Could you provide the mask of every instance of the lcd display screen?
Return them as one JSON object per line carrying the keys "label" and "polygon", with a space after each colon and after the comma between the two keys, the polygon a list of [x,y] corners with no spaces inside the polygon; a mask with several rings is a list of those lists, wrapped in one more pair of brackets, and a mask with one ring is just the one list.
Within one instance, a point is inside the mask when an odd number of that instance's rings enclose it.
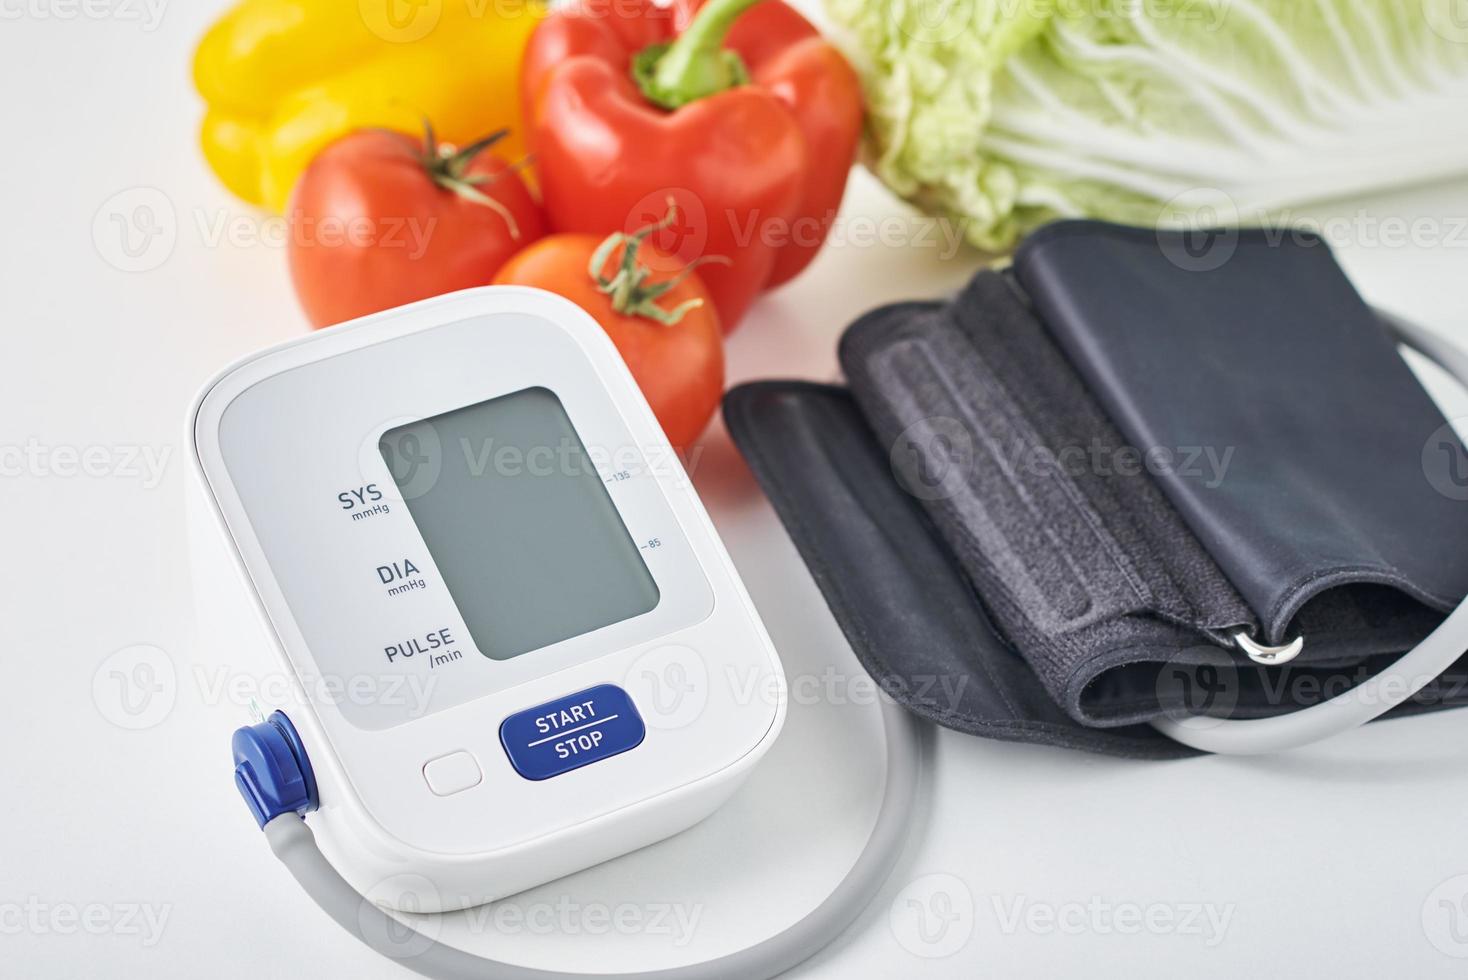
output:
{"label": "lcd display screen", "polygon": [[557,395],[543,387],[533,387],[389,430],[379,439],[380,450],[429,551],[480,652],[502,661],[648,612],[658,605],[659,590]]}

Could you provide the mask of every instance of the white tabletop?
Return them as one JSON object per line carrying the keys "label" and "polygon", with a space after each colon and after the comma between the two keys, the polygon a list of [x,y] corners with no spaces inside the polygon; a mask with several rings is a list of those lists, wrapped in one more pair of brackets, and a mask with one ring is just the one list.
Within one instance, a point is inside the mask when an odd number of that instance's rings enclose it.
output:
{"label": "white tabletop", "polygon": [[[187,81],[191,45],[219,4],[8,4],[0,44],[6,142],[0,191],[0,319],[4,332],[1,610],[8,656],[0,697],[4,784],[0,799],[0,973],[30,977],[406,977],[405,970],[362,949],[310,905],[271,857],[232,787],[226,733],[248,719],[247,701],[194,616],[184,508],[183,412],[198,384],[228,360],[306,329],[290,292],[277,226],[231,200],[202,166],[193,136],[200,109]],[[1179,975],[1461,976],[1468,950],[1468,714],[1453,712],[1379,725],[1282,758],[1144,763],[936,733],[923,811],[895,877],[844,941],[796,972],[805,976],[1009,977]],[[787,924],[831,889],[862,845],[879,799],[882,735],[860,671],[789,540],[718,426],[697,462],[696,481],[783,655],[795,695],[782,739],[735,799],[705,823],[670,841],[444,924],[444,938],[521,963],[565,969],[631,970],[691,962],[738,948]],[[730,382],[772,377],[835,379],[834,339],[849,319],[878,303],[954,290],[982,260],[909,241],[915,222],[865,174],[856,174],[839,236],[805,276],[759,303],[730,343]],[[1367,298],[1468,341],[1462,286],[1468,270],[1468,180],[1311,208]],[[135,256],[119,251],[118,219],[166,231]],[[121,709],[121,679],[157,689],[142,721]],[[1468,414],[1468,398],[1445,392],[1450,414]],[[129,648],[153,646],[139,674]]]}

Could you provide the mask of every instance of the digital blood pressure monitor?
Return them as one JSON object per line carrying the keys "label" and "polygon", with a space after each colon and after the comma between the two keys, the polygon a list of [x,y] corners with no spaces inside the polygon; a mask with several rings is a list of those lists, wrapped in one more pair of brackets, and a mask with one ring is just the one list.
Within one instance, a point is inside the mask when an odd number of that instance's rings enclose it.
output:
{"label": "digital blood pressure monitor", "polygon": [[[208,384],[190,412],[189,434],[201,487],[295,690],[290,710],[234,733],[235,780],[277,858],[330,918],[371,948],[434,980],[537,980],[564,976],[469,953],[409,927],[382,909],[431,912],[467,907],[520,891],[672,835],[706,816],[730,795],[776,738],[785,714],[785,682],[775,651],[682,468],[612,344],[585,312],[547,292],[494,286],[442,297],[333,328],[242,361]],[[821,950],[853,922],[883,885],[911,832],[923,750],[917,721],[890,701],[879,700],[887,751],[882,804],[865,849],[823,902],[777,934],[712,960],[657,972],[666,980],[776,976]],[[1404,700],[1459,658],[1468,634],[1468,601],[1395,665],[1351,691],[1292,715],[1258,719],[1157,720],[1162,732],[1198,749],[1245,753],[1280,751],[1359,726]],[[1395,334],[1468,385],[1468,355],[1415,325],[1389,319]]]}
{"label": "digital blood pressure monitor", "polygon": [[189,433],[203,484],[302,702],[287,710],[320,800],[311,822],[322,851],[347,881],[364,893],[391,876],[420,876],[395,906],[431,911],[479,905],[675,834],[707,815],[729,795],[776,738],[785,712],[784,679],[776,653],[688,478],[614,346],[587,313],[552,294],[516,287],[488,287],[445,296],[333,328],[244,360],[215,378],[194,405]]}

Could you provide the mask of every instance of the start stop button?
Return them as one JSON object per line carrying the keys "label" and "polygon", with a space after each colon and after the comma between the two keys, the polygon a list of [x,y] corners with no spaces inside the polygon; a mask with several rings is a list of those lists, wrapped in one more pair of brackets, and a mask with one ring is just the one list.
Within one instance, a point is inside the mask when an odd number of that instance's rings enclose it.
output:
{"label": "start stop button", "polygon": [[627,693],[619,687],[607,683],[509,715],[500,725],[500,740],[512,765],[521,776],[533,780],[547,779],[635,748],[645,737],[645,725]]}

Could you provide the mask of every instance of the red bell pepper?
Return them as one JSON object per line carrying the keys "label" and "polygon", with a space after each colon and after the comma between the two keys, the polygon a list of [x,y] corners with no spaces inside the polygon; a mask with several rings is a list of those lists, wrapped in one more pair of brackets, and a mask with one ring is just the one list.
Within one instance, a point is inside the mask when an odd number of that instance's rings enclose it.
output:
{"label": "red bell pepper", "polygon": [[860,135],[862,110],[859,80],[845,60],[799,13],[777,0],[679,0],[666,9],[645,0],[582,0],[551,13],[532,34],[523,62],[521,79],[529,141],[550,223],[558,231],[629,233],[662,215],[671,196],[681,217],[678,225],[662,232],[656,244],[680,266],[715,255],[731,261],[699,268],[728,333],[761,290],[787,281],[805,267],[824,243],[839,205]]}

